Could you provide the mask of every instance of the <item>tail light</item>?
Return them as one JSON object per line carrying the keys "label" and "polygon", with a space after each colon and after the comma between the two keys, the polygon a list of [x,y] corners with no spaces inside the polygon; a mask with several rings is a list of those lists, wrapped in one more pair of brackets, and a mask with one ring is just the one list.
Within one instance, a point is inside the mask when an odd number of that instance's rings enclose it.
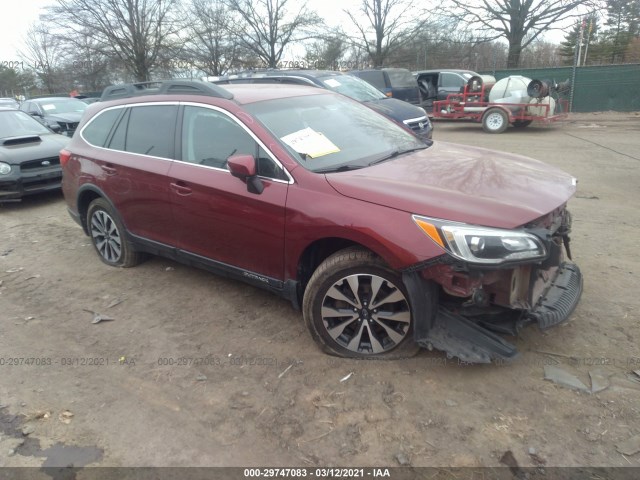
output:
{"label": "tail light", "polygon": [[61,167],[65,167],[68,161],[70,160],[71,156],[71,152],[65,149],[62,149],[59,154],[60,162]]}

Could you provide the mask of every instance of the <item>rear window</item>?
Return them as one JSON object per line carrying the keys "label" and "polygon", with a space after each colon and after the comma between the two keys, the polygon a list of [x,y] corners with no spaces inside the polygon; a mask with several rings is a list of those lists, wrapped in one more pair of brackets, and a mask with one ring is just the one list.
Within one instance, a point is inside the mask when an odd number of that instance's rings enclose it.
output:
{"label": "rear window", "polygon": [[411,73],[407,70],[387,70],[387,71],[392,88],[417,88],[417,83],[415,79]]}
{"label": "rear window", "polygon": [[112,109],[101,112],[84,128],[81,135],[91,145],[102,147],[104,146],[111,131],[115,123],[125,109],[120,108],[118,109]]}
{"label": "rear window", "polygon": [[384,78],[384,75],[382,71],[364,71],[362,72],[353,72],[358,76],[369,83],[373,85],[377,88],[383,90],[387,88]]}

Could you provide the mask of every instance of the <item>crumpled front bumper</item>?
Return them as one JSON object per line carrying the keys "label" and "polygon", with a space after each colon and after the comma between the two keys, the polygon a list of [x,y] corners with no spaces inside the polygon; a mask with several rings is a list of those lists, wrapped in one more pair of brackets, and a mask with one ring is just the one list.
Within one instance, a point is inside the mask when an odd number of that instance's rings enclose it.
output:
{"label": "crumpled front bumper", "polygon": [[[457,357],[464,362],[475,363],[489,363],[493,360],[513,360],[519,356],[517,348],[496,333],[496,329],[484,318],[481,322],[472,317],[465,316],[437,304],[433,299],[435,292],[433,283],[426,280],[417,272],[405,272],[403,277],[410,299],[414,321],[414,340],[424,348],[442,350],[450,357]],[[554,277],[548,282],[538,301],[532,308],[521,310],[511,310],[514,315],[513,331],[531,323],[537,323],[541,329],[546,329],[566,321],[573,312],[581,297],[583,285],[582,275],[577,265],[563,261],[555,270]]]}
{"label": "crumpled front bumper", "polygon": [[583,281],[581,272],[576,264],[564,262],[559,267],[556,276],[551,282],[548,288],[543,294],[538,302],[527,316],[536,321],[541,329],[546,329],[557,325],[567,320],[577,305],[581,296],[583,288]]}

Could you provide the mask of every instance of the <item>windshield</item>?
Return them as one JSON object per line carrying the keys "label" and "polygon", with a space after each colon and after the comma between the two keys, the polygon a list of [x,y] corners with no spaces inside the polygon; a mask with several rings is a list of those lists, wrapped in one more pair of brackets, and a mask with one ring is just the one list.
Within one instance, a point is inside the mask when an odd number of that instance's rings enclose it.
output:
{"label": "windshield", "polygon": [[362,102],[387,98],[383,93],[367,82],[359,78],[348,75],[334,75],[327,77],[320,77],[320,79],[325,86],[327,88]]}
{"label": "windshield", "polygon": [[427,146],[413,135],[392,121],[361,104],[342,96],[330,94],[323,94],[270,100],[247,105],[247,109],[253,114],[275,135],[304,167],[315,172],[323,172],[361,168],[408,151],[425,148]]}
{"label": "windshield", "polygon": [[21,136],[34,135],[49,134],[52,132],[45,127],[31,116],[21,111],[0,111],[0,138],[4,138]]}
{"label": "windshield", "polygon": [[39,104],[46,115],[68,113],[72,113],[74,112],[81,113],[87,108],[87,104],[77,99],[57,99],[55,100],[44,100]]}

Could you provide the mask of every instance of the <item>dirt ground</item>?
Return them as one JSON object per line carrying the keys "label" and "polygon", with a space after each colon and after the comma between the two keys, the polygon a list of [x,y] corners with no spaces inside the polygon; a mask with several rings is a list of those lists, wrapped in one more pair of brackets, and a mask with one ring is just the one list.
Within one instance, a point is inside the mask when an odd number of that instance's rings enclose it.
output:
{"label": "dirt ground", "polygon": [[[569,322],[544,334],[533,326],[513,340],[523,355],[511,365],[463,365],[439,352],[423,351],[413,359],[384,362],[342,360],[324,355],[316,348],[299,314],[286,302],[264,291],[156,257],[133,269],[113,269],[101,263],[80,228],[68,216],[62,194],[45,195],[0,207],[0,466],[39,466],[55,463],[54,453],[66,449],[65,464],[111,466],[497,466],[508,450],[520,466],[640,466],[640,453],[625,453],[624,442],[640,433],[640,377],[631,372],[640,369],[640,294],[640,113],[575,114],[566,122],[491,135],[474,123],[436,122],[434,138],[525,154],[563,168],[579,179],[577,196],[569,203],[574,219],[572,250],[586,280],[582,300]],[[545,364],[561,368],[591,387],[590,373],[607,388],[594,394],[565,387],[544,379]],[[114,318],[94,325],[92,312]]]}

